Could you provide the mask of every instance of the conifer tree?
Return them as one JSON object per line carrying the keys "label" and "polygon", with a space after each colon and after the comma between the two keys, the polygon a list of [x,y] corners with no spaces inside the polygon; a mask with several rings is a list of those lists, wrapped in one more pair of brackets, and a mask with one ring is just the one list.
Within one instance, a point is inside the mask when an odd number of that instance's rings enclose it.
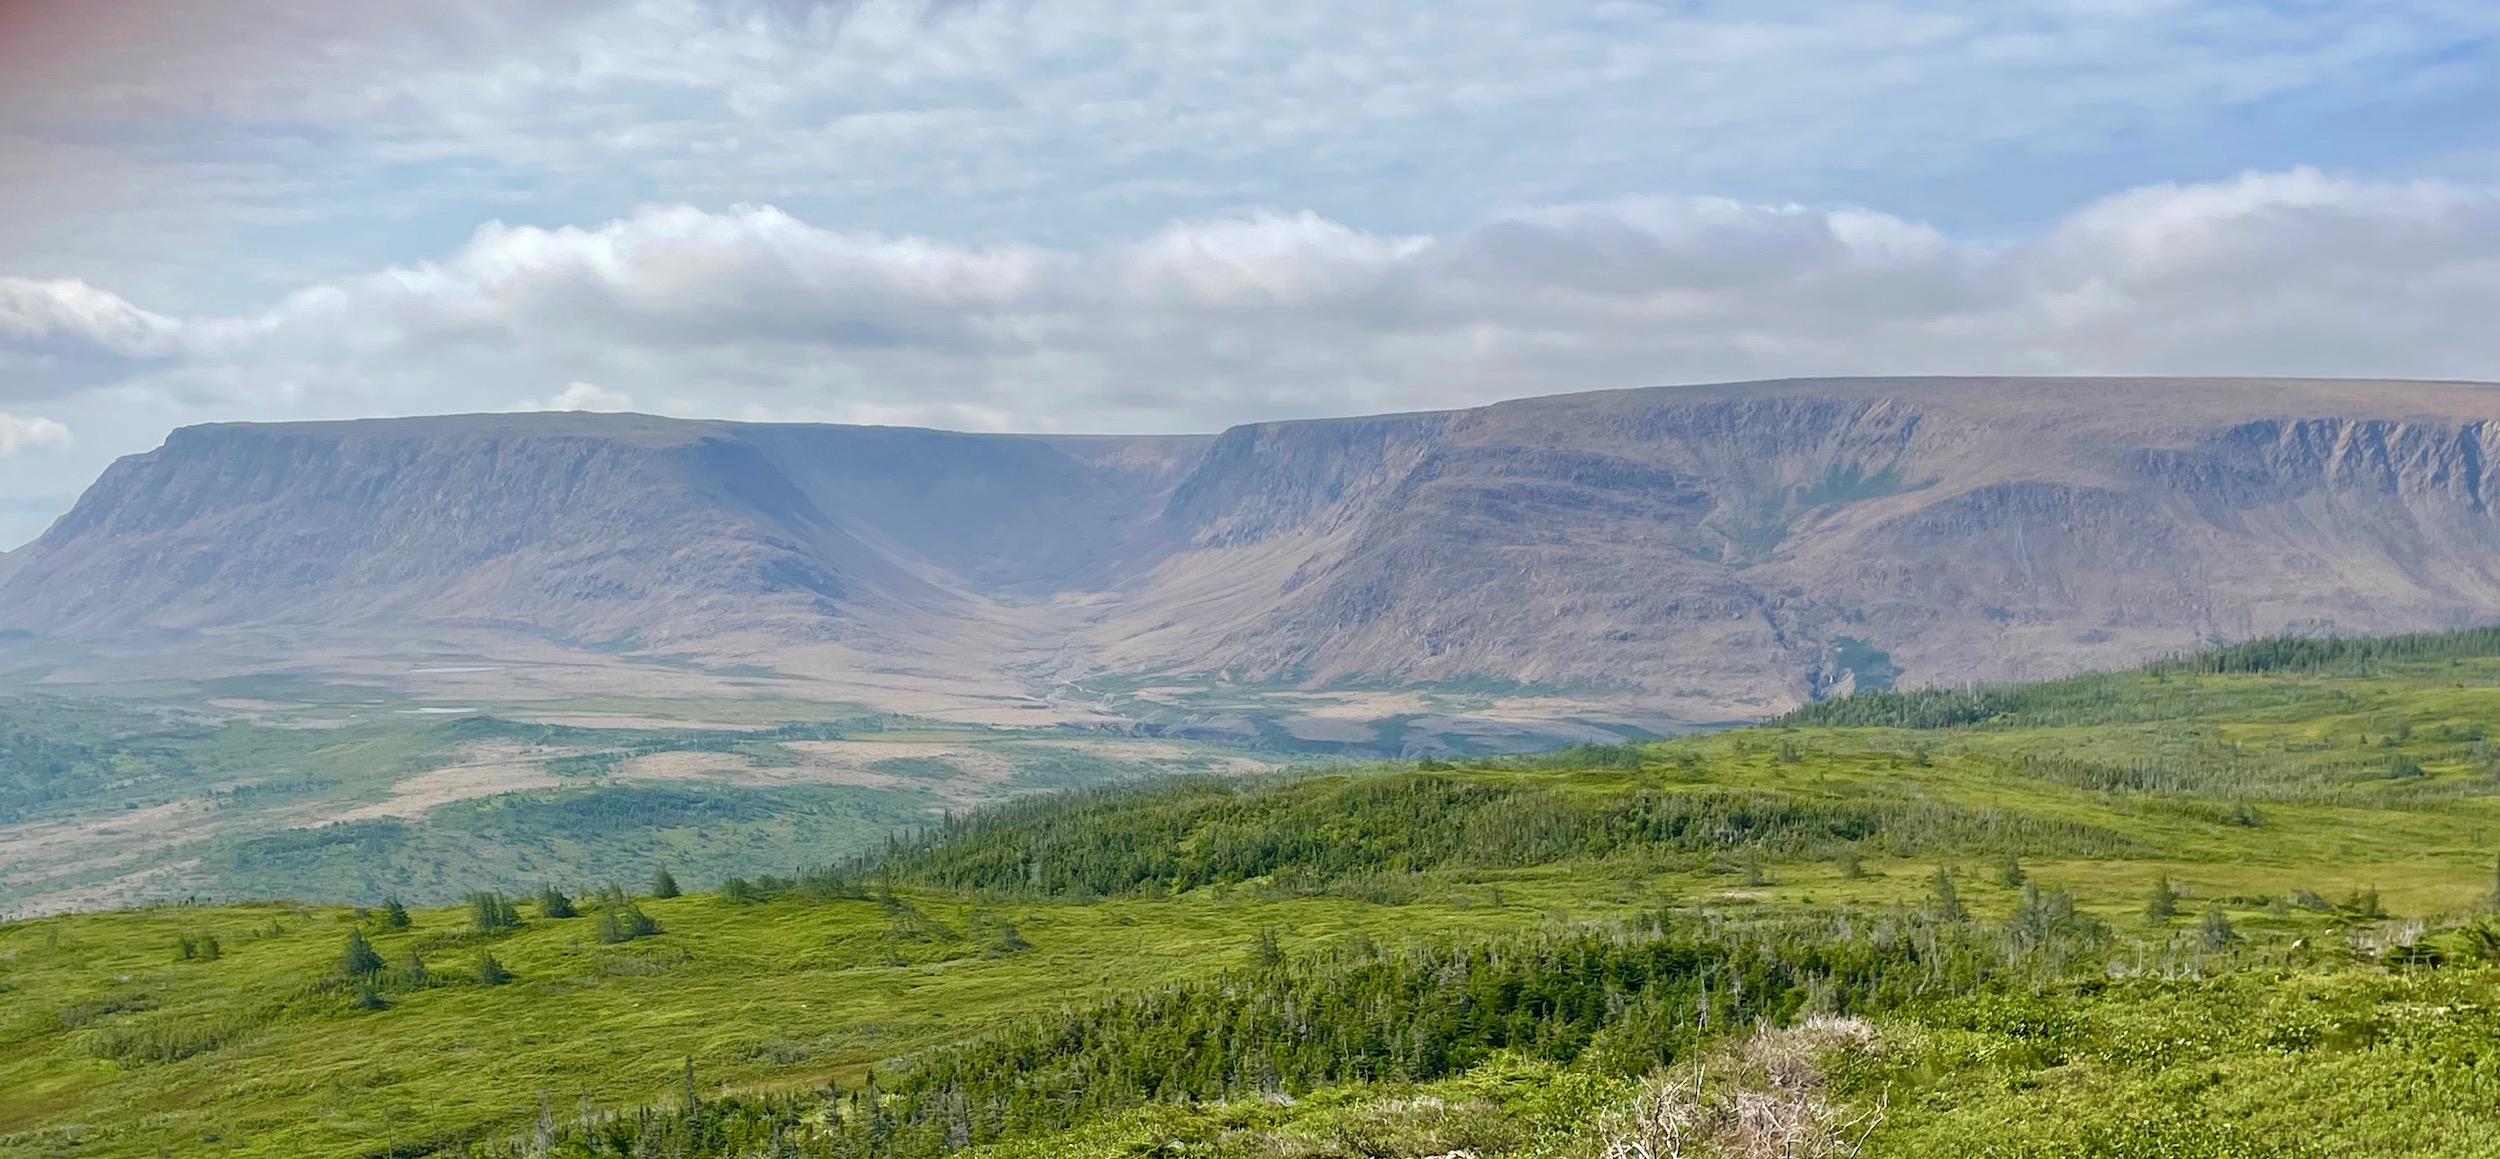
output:
{"label": "conifer tree", "polygon": [[658,923],[641,910],[620,887],[612,883],[601,891],[597,898],[598,912],[595,929],[600,942],[619,943],[637,938],[655,935],[661,932]]}
{"label": "conifer tree", "polygon": [[361,931],[351,930],[340,959],[342,973],[350,978],[368,978],[384,968],[384,962]]}
{"label": "conifer tree", "polygon": [[1959,900],[1954,871],[1949,867],[1939,867],[1931,883],[1934,919],[1943,922],[1960,922],[1968,919],[1968,911]]}
{"label": "conifer tree", "polygon": [[1997,875],[1999,884],[2009,888],[2021,888],[2027,879],[2027,874],[2016,855],[2009,852],[2004,856],[1999,865]]}
{"label": "conifer tree", "polygon": [[1273,927],[1263,927],[1258,934],[1254,949],[1254,961],[1259,968],[1272,968],[1284,964],[1285,956],[1277,930]]}
{"label": "conifer tree", "polygon": [[512,980],[514,976],[504,965],[489,952],[481,949],[476,962],[476,970],[481,984],[489,986],[500,986]]}
{"label": "conifer tree", "polygon": [[497,933],[518,928],[522,924],[517,907],[500,893],[491,891],[480,891],[470,894],[472,928],[481,933]]}
{"label": "conifer tree", "polygon": [[2177,915],[2182,895],[2165,875],[2158,877],[2145,905],[2144,914],[2147,921],[2156,924],[2165,922]]}
{"label": "conifer tree", "polygon": [[563,919],[578,916],[578,910],[571,899],[550,883],[542,887],[536,904],[543,919]]}
{"label": "conifer tree", "polygon": [[380,923],[383,928],[390,930],[405,930],[411,928],[412,920],[406,908],[396,896],[385,898],[380,915]]}
{"label": "conifer tree", "polygon": [[680,887],[664,863],[656,869],[651,888],[651,896],[657,899],[672,899],[681,896]]}
{"label": "conifer tree", "polygon": [[2199,928],[2199,942],[2206,950],[2221,950],[2239,938],[2232,928],[2220,903],[2213,903],[2205,912]]}
{"label": "conifer tree", "polygon": [[1759,847],[1747,847],[1742,869],[1743,884],[1749,887],[1759,887],[1769,885],[1771,881],[1763,864]]}

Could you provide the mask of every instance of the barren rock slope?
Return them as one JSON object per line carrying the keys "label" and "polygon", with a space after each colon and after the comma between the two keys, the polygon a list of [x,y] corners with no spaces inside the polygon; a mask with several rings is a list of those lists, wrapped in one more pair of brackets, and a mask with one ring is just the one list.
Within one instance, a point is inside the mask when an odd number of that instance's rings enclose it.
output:
{"label": "barren rock slope", "polygon": [[2276,630],[2388,631],[2500,619],[2499,388],[2468,384],[2219,380],[1856,379],[1657,389],[1531,399],[1468,411],[1244,426],[1207,439],[980,436],[904,429],[680,422],[639,416],[519,415],[189,429],[115,467],[43,538],[0,561],[0,625],[61,641],[159,639],[264,628],[372,633],[447,622],[593,644],[702,650],[708,640],[841,641],[984,681],[1047,652],[1062,672],[1229,672],[1242,682],[1346,686],[1487,681],[1589,699],[1667,703],[1675,694],[1766,709],[1878,680],[1926,683],[2046,675]]}

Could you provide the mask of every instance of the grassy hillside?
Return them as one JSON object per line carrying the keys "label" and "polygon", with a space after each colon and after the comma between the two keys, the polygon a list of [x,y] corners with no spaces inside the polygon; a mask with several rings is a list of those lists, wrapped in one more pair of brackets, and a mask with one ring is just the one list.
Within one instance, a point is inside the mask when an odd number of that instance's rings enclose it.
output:
{"label": "grassy hillside", "polygon": [[2054,1156],[2500,1153],[2500,926],[2489,924],[2500,835],[2500,636],[2469,633],[2360,643],[2255,645],[2116,674],[2014,688],[1869,694],[1753,728],[1653,744],[1249,780],[1190,779],[1024,800],[957,818],[871,858],[784,878],[687,881],[687,897],[580,900],[578,917],[549,916],[539,901],[388,912],[308,905],[170,906],[0,925],[0,1155],[936,1155],[1596,1155],[1737,1153]]}

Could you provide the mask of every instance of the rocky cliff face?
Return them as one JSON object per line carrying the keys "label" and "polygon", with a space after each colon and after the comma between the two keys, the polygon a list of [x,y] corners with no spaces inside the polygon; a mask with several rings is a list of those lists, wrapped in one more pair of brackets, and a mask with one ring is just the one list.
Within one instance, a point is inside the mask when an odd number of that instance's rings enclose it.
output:
{"label": "rocky cliff face", "polygon": [[1309,685],[1499,681],[1581,697],[1670,701],[1682,695],[1761,711],[1869,684],[2044,676],[2267,631],[2394,631],[2500,619],[2500,483],[2487,471],[2500,439],[2500,388],[2412,383],[2010,379],[1805,381],[1562,396],[1459,412],[1247,426],[1210,438],[1074,439],[869,428],[692,423],[628,416],[528,415],[190,429],[111,469],[58,527],[0,562],[0,625],[67,640],[252,629],[377,632],[440,623],[698,650],[707,639],[839,640],[902,655],[978,638],[938,667],[969,681],[1011,666],[982,648],[1051,654],[1057,671],[1228,672],[1245,681]]}

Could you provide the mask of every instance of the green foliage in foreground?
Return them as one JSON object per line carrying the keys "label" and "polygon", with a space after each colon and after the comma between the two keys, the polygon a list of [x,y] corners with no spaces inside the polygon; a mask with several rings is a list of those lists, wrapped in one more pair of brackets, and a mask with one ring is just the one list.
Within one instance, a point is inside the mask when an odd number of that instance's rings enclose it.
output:
{"label": "green foliage in foreground", "polygon": [[[1651,1079],[1504,1051],[1449,1077],[1420,1082],[1393,1080],[1135,1107],[1059,1131],[970,1147],[971,1159],[1106,1159],[1142,1155],[1269,1159],[1277,1155],[1418,1158],[1467,1151],[1481,1158],[1598,1157],[1639,1138],[1639,1114],[1698,1080],[1703,1113],[1730,1094],[1826,1121],[1823,1138],[1872,1156],[1956,1156],[1971,1159],[2327,1159],[2334,1156],[2480,1157],[2500,1154],[2499,973],[2478,969],[2399,975],[2339,971],[2095,982],[1933,999],[1855,1023],[1855,1034],[1805,1061],[1759,1049],[1780,1036],[1742,1027]],[[864,1089],[704,1100],[693,1109],[568,1121],[495,1152],[579,1157],[651,1154],[794,1156],[908,1153],[914,1129],[871,1114]],[[883,1121],[886,1151],[855,1149]],[[1695,1147],[1688,1154],[1781,1154]],[[1788,1154],[1848,1154],[1802,1147]]]}
{"label": "green foliage in foreground", "polygon": [[666,900],[540,876],[456,883],[490,904],[370,912],[307,906],[167,907],[0,925],[0,1156],[201,1154],[863,1156],[1598,1156],[1674,1139],[1687,1155],[1734,1148],[1746,1106],[1778,1106],[1816,1145],[1896,1156],[2500,1155],[2500,919],[2493,916],[2500,763],[2483,731],[2500,713],[2500,657],[2477,635],[2376,644],[2278,645],[2023,689],[1857,698],[1771,726],[1653,744],[1251,782],[1184,781],[1027,801],[894,840],[884,857],[786,876],[704,873],[687,849],[641,849],[605,877],[642,884],[665,862],[689,892]]}

